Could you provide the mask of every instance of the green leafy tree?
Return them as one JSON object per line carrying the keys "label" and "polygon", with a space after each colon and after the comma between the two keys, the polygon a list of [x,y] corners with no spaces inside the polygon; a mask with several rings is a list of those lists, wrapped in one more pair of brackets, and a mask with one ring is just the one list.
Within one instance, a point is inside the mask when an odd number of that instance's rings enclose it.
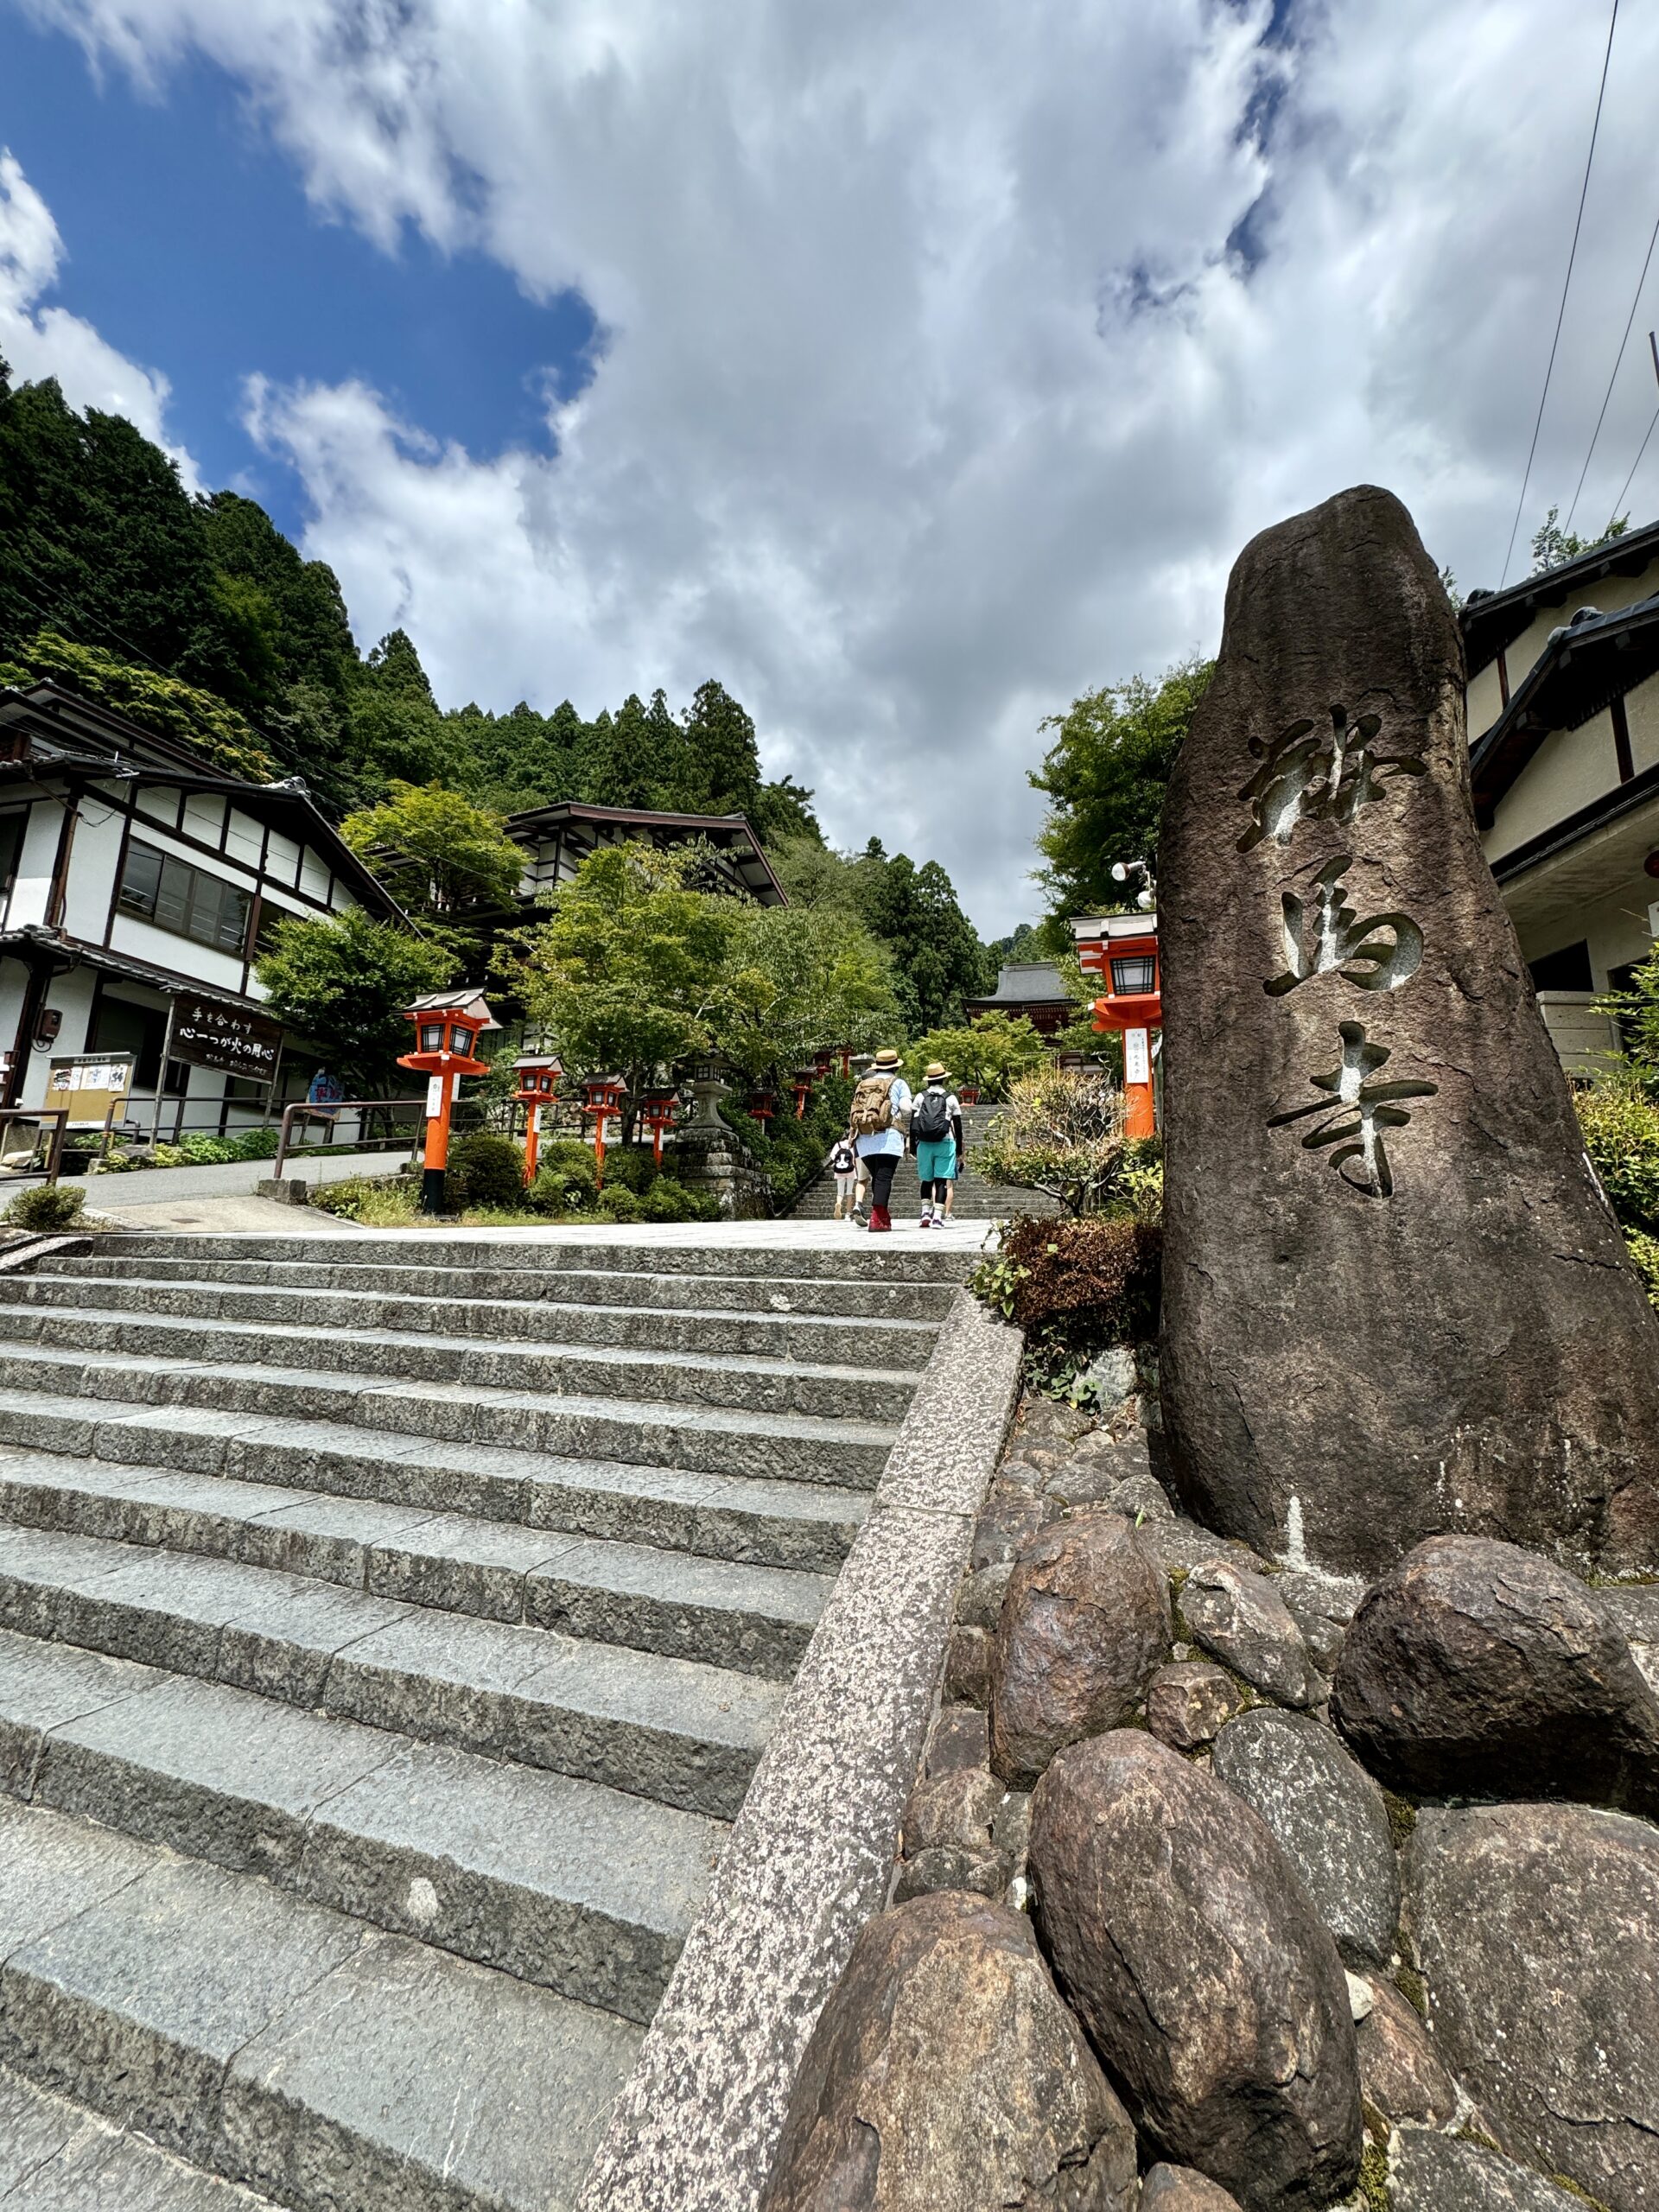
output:
{"label": "green leafy tree", "polygon": [[1598,1010],[1611,1014],[1618,1024],[1635,1078],[1659,1100],[1659,946],[1658,943],[1646,958],[1635,968],[1627,988],[1598,1001]]}
{"label": "green leafy tree", "polygon": [[454,925],[469,908],[499,908],[512,901],[524,870],[524,851],[505,834],[502,817],[438,785],[421,787],[397,781],[385,803],[347,817],[340,827],[342,838],[373,870],[378,879],[411,916],[435,924]]}
{"label": "green leafy tree", "polygon": [[1535,534],[1531,544],[1534,575],[1558,567],[1624,535],[1629,527],[1629,514],[1612,519],[1599,535],[1586,536],[1565,530],[1558,521],[1559,508],[1552,504],[1545,521]]}
{"label": "green leafy tree", "polygon": [[412,1030],[403,1016],[416,998],[454,981],[459,963],[450,949],[371,918],[359,908],[329,919],[291,918],[276,924],[269,948],[255,966],[274,1016],[319,1050],[353,1095],[366,1097],[408,1095],[411,1079],[395,1068],[396,1059],[409,1048]]}
{"label": "green leafy tree", "polygon": [[900,1008],[907,1030],[923,1030],[961,1020],[964,1000],[992,988],[995,968],[959,905],[948,874],[936,861],[918,867],[902,853],[887,861],[877,850],[864,860],[883,859],[885,866],[866,868],[862,887],[865,920],[892,953]]}
{"label": "green leafy tree", "polygon": [[734,906],[712,1022],[713,1036],[728,1058],[753,1080],[775,1069],[784,1079],[822,1047],[841,1046],[862,1050],[887,1039],[897,1022],[897,1005],[888,963],[880,948],[862,927],[810,909]]}
{"label": "green leafy tree", "polygon": [[922,1080],[928,1064],[937,1061],[945,1065],[958,1089],[964,1085],[977,1088],[987,1099],[1006,1099],[1012,1081],[1044,1064],[1050,1049],[1028,1018],[992,1012],[980,1016],[963,1027],[931,1031],[912,1044],[906,1058],[906,1077],[915,1088]]}
{"label": "green leafy tree", "polygon": [[535,1025],[550,1035],[572,1076],[621,1072],[634,1091],[659,1067],[706,1049],[738,906],[688,887],[685,859],[638,841],[601,848],[582,862],[574,877],[556,893],[549,918],[504,942],[497,968]]}
{"label": "green leafy tree", "polygon": [[1062,924],[1068,916],[1122,910],[1124,889],[1109,874],[1113,864],[1143,859],[1154,867],[1164,795],[1174,760],[1209,682],[1214,664],[1195,658],[1171,668],[1156,684],[1141,676],[1082,696],[1065,715],[1048,717],[1041,726],[1057,734],[1040,768],[1028,779],[1052,803],[1037,842],[1046,863],[1037,877],[1047,895],[1052,919]]}

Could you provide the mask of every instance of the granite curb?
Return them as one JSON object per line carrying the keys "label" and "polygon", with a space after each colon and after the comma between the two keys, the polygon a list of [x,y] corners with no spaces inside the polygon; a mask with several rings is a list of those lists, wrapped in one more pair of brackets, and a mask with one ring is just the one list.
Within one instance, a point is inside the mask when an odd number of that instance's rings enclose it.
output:
{"label": "granite curb", "polygon": [[818,2012],[841,1974],[860,1929],[887,1902],[902,1815],[932,1713],[957,1586],[968,1561],[974,1522],[996,1466],[1017,1401],[1023,1338],[958,1291],[877,1490],[873,1510],[847,1558],[738,1817],[709,1890],[585,2183],[577,2212],[752,2212],[772,2163],[798,2066]]}

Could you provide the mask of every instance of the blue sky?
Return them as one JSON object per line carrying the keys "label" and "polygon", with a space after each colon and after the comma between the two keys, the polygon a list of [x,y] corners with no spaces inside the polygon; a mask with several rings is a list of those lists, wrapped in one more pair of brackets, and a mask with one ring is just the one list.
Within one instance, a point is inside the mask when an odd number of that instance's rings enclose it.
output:
{"label": "blue sky", "polygon": [[551,449],[543,391],[569,397],[592,376],[595,321],[575,291],[534,302],[508,270],[474,249],[444,254],[406,224],[395,255],[384,251],[346,220],[327,218],[308,204],[295,167],[273,147],[225,70],[194,54],[168,74],[162,98],[143,98],[121,71],[91,72],[80,47],[62,33],[30,25],[8,0],[0,0],[0,135],[51,208],[67,253],[54,297],[93,323],[111,346],[166,375],[174,391],[170,423],[211,486],[235,485],[259,500],[296,537],[306,520],[302,484],[281,455],[261,451],[242,425],[244,380],[258,372],[279,383],[360,379],[379,390],[408,420],[483,457],[518,444]]}
{"label": "blue sky", "polygon": [[[1392,487],[1464,588],[1498,582],[1560,300],[1611,0],[1586,0],[1565,39],[1559,0],[1077,0],[1034,17],[995,0],[842,0],[833,10],[762,0],[0,0],[0,346],[22,376],[59,375],[73,404],[118,405],[175,450],[193,481],[248,488],[339,575],[359,643],[407,626],[443,702],[599,708],[661,685],[677,702],[715,675],[755,715],[766,767],[812,785],[830,836],[944,861],[987,935],[1029,918],[1044,721],[1084,691],[1216,646],[1228,568],[1254,531],[1358,480]],[[1574,494],[1655,216],[1651,142],[1659,9],[1622,9],[1581,242],[1518,543]],[[1644,334],[1659,317],[1658,256],[1588,468],[1579,528],[1605,521],[1655,407]],[[1659,437],[1627,496],[1636,523],[1659,515]]]}

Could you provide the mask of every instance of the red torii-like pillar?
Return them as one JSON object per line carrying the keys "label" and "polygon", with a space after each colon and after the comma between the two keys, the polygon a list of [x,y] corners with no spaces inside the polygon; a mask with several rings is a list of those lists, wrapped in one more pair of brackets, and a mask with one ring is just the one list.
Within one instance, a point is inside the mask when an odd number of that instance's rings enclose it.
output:
{"label": "red torii-like pillar", "polygon": [[1078,919],[1071,923],[1084,973],[1103,977],[1106,993],[1092,1003],[1096,1029],[1121,1032],[1123,1039],[1126,1136],[1133,1139],[1150,1137],[1157,1131],[1151,1032],[1162,1027],[1156,913],[1147,912]]}

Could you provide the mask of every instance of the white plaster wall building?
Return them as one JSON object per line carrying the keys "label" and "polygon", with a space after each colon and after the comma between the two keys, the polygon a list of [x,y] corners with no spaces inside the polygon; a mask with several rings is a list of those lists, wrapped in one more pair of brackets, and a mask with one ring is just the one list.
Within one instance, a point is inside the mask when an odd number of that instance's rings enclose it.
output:
{"label": "white plaster wall building", "polygon": [[1618,1041],[1611,1021],[1593,1008],[1597,995],[1622,986],[1659,936],[1659,524],[1654,524],[1502,593],[1472,594],[1460,616],[1466,646],[1472,796],[1484,848],[1521,939],[1547,1024],[1570,1073],[1593,1074]]}
{"label": "white plaster wall building", "polygon": [[279,1065],[253,964],[257,945],[279,916],[337,914],[359,904],[390,918],[398,910],[312,804],[299,781],[261,785],[220,772],[186,745],[155,735],[48,683],[0,692],[0,1053],[5,1057],[0,1103],[34,1109],[45,1103],[52,1060],[75,1055],[131,1056],[135,1071],[126,1116],[130,1127],[162,1133],[232,1128],[263,1120],[274,1066],[280,1096],[302,1095],[315,1058],[289,1039]]}

